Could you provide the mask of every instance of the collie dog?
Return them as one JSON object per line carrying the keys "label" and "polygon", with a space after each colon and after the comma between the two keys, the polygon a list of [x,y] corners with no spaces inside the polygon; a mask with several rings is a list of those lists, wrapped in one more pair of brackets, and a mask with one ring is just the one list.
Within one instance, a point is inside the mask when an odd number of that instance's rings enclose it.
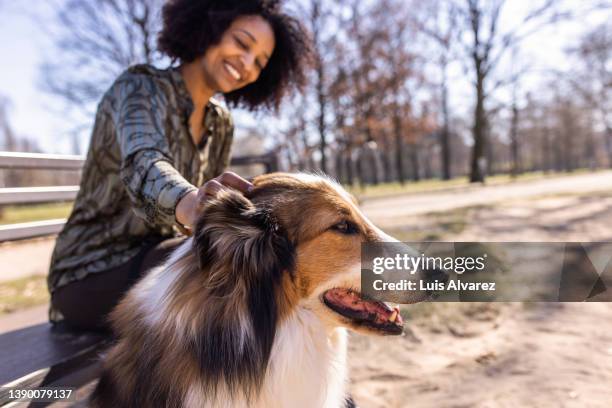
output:
{"label": "collie dog", "polygon": [[224,190],[205,204],[192,236],[179,246],[164,264],[154,269],[131,289],[110,316],[118,340],[106,356],[102,375],[90,401],[94,407],[284,407],[341,407],[345,405],[347,378],[347,329],[374,335],[401,335],[403,322],[399,310],[360,295],[361,243],[396,241],[377,228],[362,214],[349,194],[333,181],[314,175],[276,173],[255,178],[253,191],[245,196],[231,189]]}

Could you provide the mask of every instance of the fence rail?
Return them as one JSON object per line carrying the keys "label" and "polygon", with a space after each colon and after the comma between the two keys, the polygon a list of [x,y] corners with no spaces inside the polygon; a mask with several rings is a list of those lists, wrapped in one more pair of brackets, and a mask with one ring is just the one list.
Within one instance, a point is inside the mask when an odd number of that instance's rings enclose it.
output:
{"label": "fence rail", "polygon": [[[76,171],[81,169],[85,160],[83,156],[28,153],[0,152],[0,169],[60,170],[71,170]],[[74,200],[79,190],[79,186],[55,186],[51,187],[36,187],[0,188],[0,205],[68,201]],[[58,233],[65,223],[65,219],[49,220],[5,225],[0,227],[0,242],[50,235]],[[278,167],[277,155],[273,152],[261,155],[234,157],[231,161],[231,166],[242,166],[259,164],[263,165],[266,173],[277,171]]]}
{"label": "fence rail", "polygon": [[54,219],[50,220],[4,225],[0,225],[0,242],[31,238],[56,234],[60,232],[67,219]]}
{"label": "fence rail", "polygon": [[0,188],[0,205],[4,205],[28,203],[36,203],[60,201],[70,201],[74,200],[78,192],[79,188],[78,186],[64,186],[60,187],[37,187],[15,188]]}
{"label": "fence rail", "polygon": [[44,169],[67,170],[81,170],[85,159],[81,156],[71,155],[63,155],[28,153],[6,152],[0,152],[0,168],[11,169]]}

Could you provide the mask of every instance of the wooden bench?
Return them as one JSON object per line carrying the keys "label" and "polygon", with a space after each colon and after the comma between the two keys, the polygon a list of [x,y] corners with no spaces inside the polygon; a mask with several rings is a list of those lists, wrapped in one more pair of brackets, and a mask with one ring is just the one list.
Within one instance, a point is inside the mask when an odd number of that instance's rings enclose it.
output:
{"label": "wooden bench", "polygon": [[[100,354],[111,342],[110,336],[100,333],[72,331],[61,324],[54,326],[48,323],[43,323],[0,335],[0,384],[4,387],[31,388],[36,387],[77,387],[77,401],[82,401],[87,398],[88,390],[84,390],[85,386],[95,381],[99,374],[100,366]],[[9,402],[8,390],[3,389],[0,393],[0,407]],[[43,407],[51,405],[51,403],[36,403],[27,406]]]}

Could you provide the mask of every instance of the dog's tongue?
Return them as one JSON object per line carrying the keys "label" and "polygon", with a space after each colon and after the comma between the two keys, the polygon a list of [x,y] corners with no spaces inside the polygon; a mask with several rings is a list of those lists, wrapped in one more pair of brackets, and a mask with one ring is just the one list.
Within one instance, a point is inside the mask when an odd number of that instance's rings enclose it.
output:
{"label": "dog's tongue", "polygon": [[403,321],[398,307],[391,308],[386,304],[382,302],[364,299],[358,292],[352,290],[339,288],[329,290],[324,294],[327,301],[359,314],[365,318],[368,317],[368,320],[375,320],[376,323],[381,324],[389,322],[401,325]]}

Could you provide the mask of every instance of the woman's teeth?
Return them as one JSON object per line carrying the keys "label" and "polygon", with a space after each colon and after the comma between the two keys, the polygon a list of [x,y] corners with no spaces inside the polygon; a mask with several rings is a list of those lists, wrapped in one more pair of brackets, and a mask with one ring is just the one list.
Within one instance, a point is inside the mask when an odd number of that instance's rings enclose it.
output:
{"label": "woman's teeth", "polygon": [[232,76],[235,80],[239,81],[241,78],[240,73],[228,63],[224,63],[225,66],[227,70]]}

